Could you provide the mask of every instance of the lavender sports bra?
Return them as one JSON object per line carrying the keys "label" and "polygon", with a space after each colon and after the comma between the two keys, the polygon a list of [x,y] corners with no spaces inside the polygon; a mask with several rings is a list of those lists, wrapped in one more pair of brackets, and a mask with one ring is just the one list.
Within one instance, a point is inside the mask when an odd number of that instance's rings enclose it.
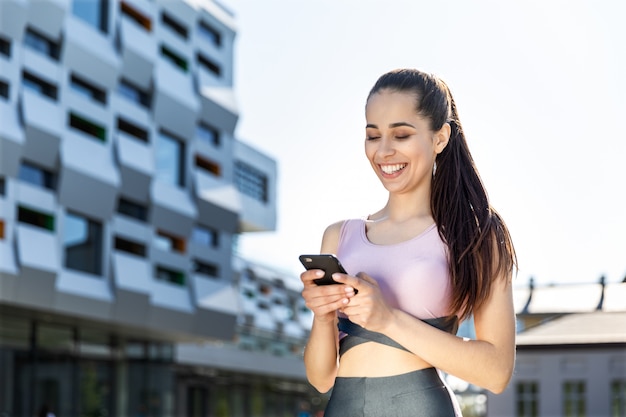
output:
{"label": "lavender sports bra", "polygon": [[362,271],[374,278],[378,283],[386,300],[391,307],[397,308],[419,319],[434,319],[455,314],[449,308],[451,297],[451,287],[448,269],[448,256],[447,247],[440,237],[435,224],[429,227],[419,235],[409,240],[391,245],[377,245],[370,242],[366,234],[366,219],[351,219],[344,222],[341,228],[337,255],[347,272],[352,275]]}

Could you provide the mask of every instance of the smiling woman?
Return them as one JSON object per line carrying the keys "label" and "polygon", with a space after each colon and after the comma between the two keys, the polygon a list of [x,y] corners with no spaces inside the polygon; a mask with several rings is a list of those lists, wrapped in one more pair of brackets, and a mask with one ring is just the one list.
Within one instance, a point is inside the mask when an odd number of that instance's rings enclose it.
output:
{"label": "smiling woman", "polygon": [[[510,235],[502,219],[490,205],[467,145],[452,96],[446,84],[436,76],[409,69],[392,71],[381,76],[367,98],[365,153],[372,168],[388,193],[388,200],[383,208],[366,217],[337,222],[326,229],[322,242],[322,253],[336,253],[348,274],[335,273],[332,278],[341,285],[317,286],[315,280],[324,274],[317,269],[300,274],[304,287],[302,294],[307,306],[314,312],[314,319],[304,358],[309,381],[320,391],[333,390],[324,416],[452,417],[461,415],[455,396],[439,376],[441,370],[497,393],[503,391],[512,375],[515,353],[515,321],[512,298],[511,278],[516,259]],[[455,336],[459,322],[473,315],[477,339],[468,341]]]}

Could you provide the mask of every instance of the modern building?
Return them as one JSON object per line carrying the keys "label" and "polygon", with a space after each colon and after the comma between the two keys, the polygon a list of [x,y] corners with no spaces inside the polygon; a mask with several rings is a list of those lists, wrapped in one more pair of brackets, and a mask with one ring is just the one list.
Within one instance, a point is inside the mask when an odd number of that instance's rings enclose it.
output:
{"label": "modern building", "polygon": [[517,336],[517,359],[514,375],[507,389],[500,395],[488,395],[488,417],[551,417],[555,416],[626,417],[626,282],[616,283],[605,283],[603,279],[597,284],[581,284],[535,287],[520,288],[515,292],[519,332]]}
{"label": "modern building", "polygon": [[233,50],[236,31],[233,14],[213,0],[1,0],[0,5],[0,416],[31,417],[45,404],[58,416],[197,416],[294,415],[297,409],[310,407],[311,393],[298,360],[308,324],[307,313],[296,301],[296,290],[284,285],[291,277],[256,272],[259,268],[234,257],[238,234],[276,229],[276,161],[237,139],[234,133],[239,116],[233,88]]}

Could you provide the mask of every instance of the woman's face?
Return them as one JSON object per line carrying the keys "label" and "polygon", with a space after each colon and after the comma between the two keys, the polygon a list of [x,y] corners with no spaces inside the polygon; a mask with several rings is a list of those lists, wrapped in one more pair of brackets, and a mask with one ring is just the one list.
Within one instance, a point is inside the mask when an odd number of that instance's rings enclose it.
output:
{"label": "woman's face", "polygon": [[439,132],[431,131],[429,120],[417,114],[415,109],[416,105],[416,96],[410,93],[387,90],[381,90],[370,97],[366,106],[366,132],[365,149],[366,155],[377,176],[388,191],[394,193],[404,193],[425,187],[429,190],[436,155],[444,149],[449,137],[449,125],[445,125]]}

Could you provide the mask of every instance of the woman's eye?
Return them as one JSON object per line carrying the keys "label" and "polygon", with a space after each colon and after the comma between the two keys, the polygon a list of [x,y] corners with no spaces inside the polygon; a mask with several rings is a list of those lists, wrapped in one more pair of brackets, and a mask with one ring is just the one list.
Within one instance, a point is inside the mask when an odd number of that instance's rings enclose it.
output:
{"label": "woman's eye", "polygon": [[375,140],[380,138],[380,136],[368,136],[370,135],[366,136],[366,140]]}
{"label": "woman's eye", "polygon": [[397,140],[398,139],[407,139],[411,136],[407,134],[406,135],[404,134],[400,134],[395,136]]}

